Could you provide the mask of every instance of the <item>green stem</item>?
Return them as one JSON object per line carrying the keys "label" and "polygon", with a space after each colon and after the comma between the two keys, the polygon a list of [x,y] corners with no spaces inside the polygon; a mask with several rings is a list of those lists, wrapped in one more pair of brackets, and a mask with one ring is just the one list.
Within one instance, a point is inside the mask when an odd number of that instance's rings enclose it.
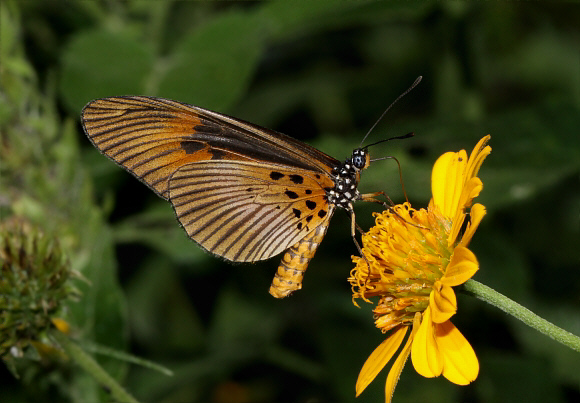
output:
{"label": "green stem", "polygon": [[138,403],[138,401],[132,396],[107,373],[98,363],[67,336],[61,332],[55,329],[53,329],[50,333],[53,338],[57,341],[71,359],[87,372],[93,376],[99,383],[110,391],[111,395],[116,401],[121,402]]}
{"label": "green stem", "polygon": [[580,337],[577,336],[549,322],[526,308],[489,287],[483,284],[471,279],[464,284],[464,289],[478,298],[494,306],[515,317],[531,327],[580,353]]}

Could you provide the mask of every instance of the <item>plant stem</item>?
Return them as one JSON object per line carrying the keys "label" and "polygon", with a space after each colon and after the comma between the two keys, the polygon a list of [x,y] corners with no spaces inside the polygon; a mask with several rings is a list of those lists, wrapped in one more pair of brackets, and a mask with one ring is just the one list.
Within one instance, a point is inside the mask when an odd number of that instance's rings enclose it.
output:
{"label": "plant stem", "polygon": [[474,280],[470,279],[464,284],[464,288],[467,292],[515,317],[531,327],[580,353],[580,337],[577,336],[557,326],[537,315],[528,309],[487,286]]}
{"label": "plant stem", "polygon": [[50,334],[59,344],[73,361],[94,377],[97,381],[101,385],[109,390],[113,399],[119,402],[138,403],[138,401],[132,396],[99,365],[96,360],[91,357],[66,335],[56,329],[52,329]]}

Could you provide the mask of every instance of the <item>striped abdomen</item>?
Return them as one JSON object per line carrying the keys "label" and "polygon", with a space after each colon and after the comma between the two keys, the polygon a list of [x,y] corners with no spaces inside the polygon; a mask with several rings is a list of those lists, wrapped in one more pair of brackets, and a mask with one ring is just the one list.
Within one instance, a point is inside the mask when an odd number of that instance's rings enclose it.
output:
{"label": "striped abdomen", "polygon": [[277,298],[283,298],[288,296],[293,292],[302,288],[302,280],[310,260],[312,259],[318,247],[325,235],[332,212],[332,210],[327,219],[300,241],[295,244],[286,251],[278,268],[269,291],[271,295]]}

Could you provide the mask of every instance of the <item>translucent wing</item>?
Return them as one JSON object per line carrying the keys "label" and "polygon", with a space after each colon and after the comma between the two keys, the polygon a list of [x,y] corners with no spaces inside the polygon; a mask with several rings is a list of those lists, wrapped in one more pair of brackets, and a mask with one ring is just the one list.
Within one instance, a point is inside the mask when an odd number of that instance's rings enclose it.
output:
{"label": "translucent wing", "polygon": [[340,165],[339,161],[310,146],[290,137],[244,121],[186,104],[166,99],[138,96],[97,99],[90,102],[83,110],[81,118],[85,132],[99,150],[148,185],[161,197],[168,199],[168,180],[180,167],[195,162],[209,160],[259,161],[312,171],[328,176],[332,169]]}
{"label": "translucent wing", "polygon": [[279,165],[240,161],[209,160],[187,164],[176,171],[171,177],[169,183],[169,198],[174,207],[177,217],[189,236],[207,250],[230,261],[251,262],[266,259],[284,251],[295,244],[331,217],[334,207],[327,204],[325,188],[335,185],[330,178],[304,169],[289,169]]}

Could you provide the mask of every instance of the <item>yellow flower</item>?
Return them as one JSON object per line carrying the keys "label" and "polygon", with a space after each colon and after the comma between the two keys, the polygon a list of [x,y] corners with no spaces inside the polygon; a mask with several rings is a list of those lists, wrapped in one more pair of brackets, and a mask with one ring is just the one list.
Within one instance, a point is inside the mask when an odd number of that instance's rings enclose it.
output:
{"label": "yellow flower", "polygon": [[476,257],[467,247],[485,213],[484,205],[472,203],[484,186],[477,176],[480,166],[492,149],[486,145],[489,135],[479,141],[468,159],[465,150],[445,153],[435,163],[432,174],[432,198],[427,209],[414,210],[407,202],[376,215],[376,225],[363,235],[363,253],[365,258],[353,257],[355,266],[349,279],[353,290],[353,301],[358,297],[370,303],[369,297],[379,297],[378,302],[374,310],[375,324],[383,333],[392,332],[370,355],[361,370],[356,385],[357,396],[363,391],[395,354],[401,345],[410,327],[411,333],[389,372],[385,388],[386,402],[390,401],[404,364],[410,353],[415,371],[426,377],[443,376],[455,384],[464,385],[476,379],[480,367],[475,353],[467,340],[449,320],[457,312],[457,301],[452,287],[462,284],[472,277],[479,268]]}

